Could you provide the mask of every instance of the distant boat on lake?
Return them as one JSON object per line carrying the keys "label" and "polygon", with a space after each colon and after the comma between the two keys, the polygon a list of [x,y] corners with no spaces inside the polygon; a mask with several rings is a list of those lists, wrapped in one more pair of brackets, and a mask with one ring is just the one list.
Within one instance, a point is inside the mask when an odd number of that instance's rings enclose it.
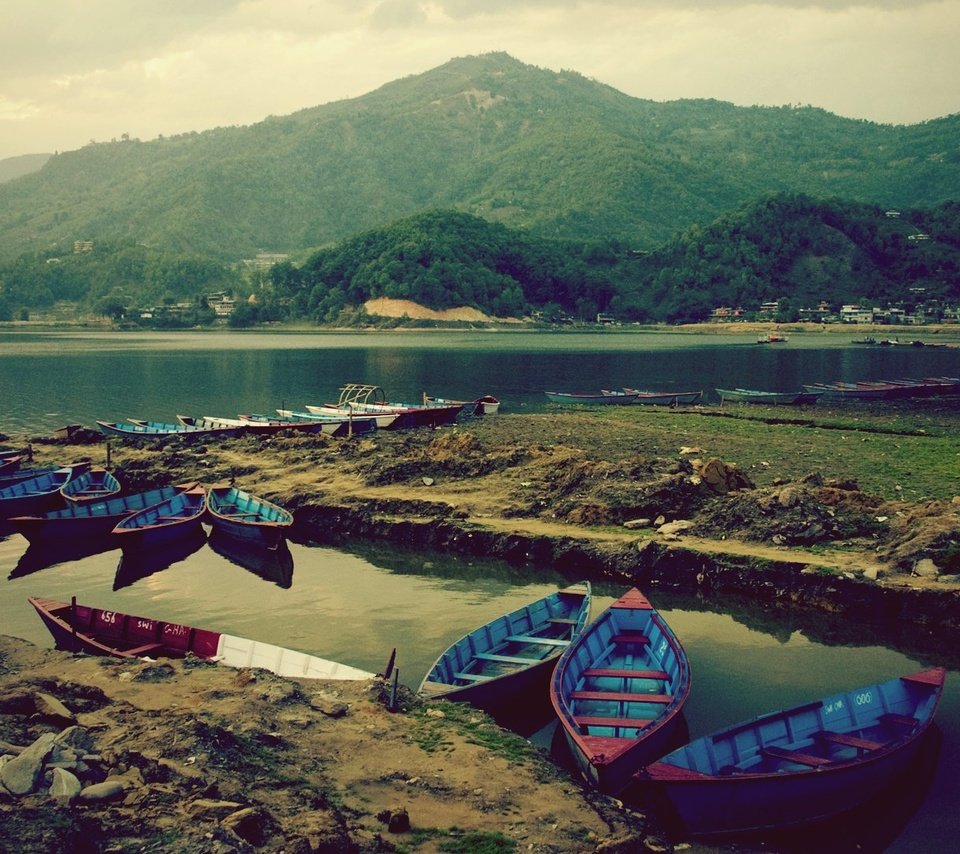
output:
{"label": "distant boat on lake", "polygon": [[566,405],[629,405],[635,403],[640,392],[617,392],[590,394],[583,394],[549,391],[544,391],[545,395],[551,403]]}

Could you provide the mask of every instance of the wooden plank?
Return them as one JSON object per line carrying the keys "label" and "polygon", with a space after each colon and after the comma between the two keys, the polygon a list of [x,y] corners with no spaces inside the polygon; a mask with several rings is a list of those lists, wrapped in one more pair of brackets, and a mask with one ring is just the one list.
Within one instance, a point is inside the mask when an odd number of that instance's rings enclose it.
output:
{"label": "wooden plank", "polygon": [[459,672],[454,674],[455,678],[461,680],[475,682],[480,682],[488,680],[493,677],[478,674],[474,674]]}
{"label": "wooden plank", "polygon": [[661,680],[665,680],[669,678],[669,674],[661,670],[637,670],[619,669],[592,668],[585,670],[583,675],[587,677],[608,677],[637,678]]}
{"label": "wooden plank", "polygon": [[821,731],[814,734],[815,738],[832,744],[849,747],[853,747],[860,751],[873,751],[886,747],[888,743],[879,742],[856,737],[845,734],[828,731]]}
{"label": "wooden plank", "polygon": [[571,699],[580,700],[612,701],[621,702],[639,702],[669,704],[675,698],[671,695],[657,694],[645,694],[599,691],[575,691],[570,694]]}
{"label": "wooden plank", "polygon": [[613,636],[610,642],[617,645],[637,643],[638,644],[645,645],[649,643],[649,638],[641,634],[637,633],[638,634],[622,634]]}
{"label": "wooden plank", "polygon": [[880,722],[909,728],[911,730],[920,723],[915,717],[907,716],[891,713],[880,714],[878,719]]}
{"label": "wooden plank", "polygon": [[561,639],[551,638],[544,638],[531,635],[510,635],[505,639],[512,642],[539,644],[554,646],[569,646],[570,641]]}
{"label": "wooden plank", "polygon": [[565,625],[576,625],[578,621],[577,619],[564,617],[551,617],[547,619],[547,622],[554,624]]}
{"label": "wooden plank", "polygon": [[597,726],[624,727],[628,727],[642,729],[649,725],[652,721],[644,719],[635,719],[614,717],[608,718],[589,716],[574,716],[574,722],[581,727]]}
{"label": "wooden plank", "polygon": [[766,747],[762,748],[762,753],[772,758],[783,760],[811,767],[818,767],[830,764],[832,760],[822,757],[820,757],[794,750],[787,749],[771,745]]}
{"label": "wooden plank", "polygon": [[538,658],[527,658],[503,655],[492,653],[476,653],[474,657],[480,660],[503,663],[527,665],[542,660]]}
{"label": "wooden plank", "polygon": [[122,651],[128,654],[140,656],[144,654],[162,649],[166,645],[163,643],[150,643]]}

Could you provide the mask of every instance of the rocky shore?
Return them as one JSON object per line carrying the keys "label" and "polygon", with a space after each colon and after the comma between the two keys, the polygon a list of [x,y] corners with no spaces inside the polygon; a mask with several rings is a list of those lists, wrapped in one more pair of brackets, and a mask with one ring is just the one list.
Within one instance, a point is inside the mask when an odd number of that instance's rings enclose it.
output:
{"label": "rocky shore", "polygon": [[[715,424],[697,431],[697,413],[594,415],[568,412],[543,415],[503,415],[435,431],[410,431],[344,441],[294,434],[184,443],[124,445],[82,429],[60,438],[27,437],[39,462],[87,458],[110,467],[129,490],[196,478],[209,485],[229,480],[295,510],[294,539],[337,545],[364,539],[499,558],[643,588],[692,592],[707,599],[734,597],[797,613],[843,613],[852,630],[948,651],[960,631],[960,499],[950,495],[914,502],[864,492],[847,472],[822,472],[815,452],[801,462],[769,445],[763,454],[735,430],[770,428],[761,422],[732,425],[724,451],[718,453]],[[75,657],[3,637],[0,656],[0,851],[133,851],[662,851],[674,848],[647,816],[584,788],[537,749],[466,706],[424,705],[403,693],[397,708],[388,711],[382,683],[309,683],[185,662],[124,662]],[[683,844],[678,850],[719,850]]]}

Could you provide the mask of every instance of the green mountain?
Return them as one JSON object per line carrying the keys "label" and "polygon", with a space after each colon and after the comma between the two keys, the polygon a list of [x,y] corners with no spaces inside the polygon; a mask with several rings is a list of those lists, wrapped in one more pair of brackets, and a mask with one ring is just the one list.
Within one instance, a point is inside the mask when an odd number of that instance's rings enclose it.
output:
{"label": "green mountain", "polygon": [[390,83],[369,94],[254,124],[143,142],[127,139],[53,155],[41,170],[0,184],[0,261],[28,253],[63,255],[76,240],[144,244],[153,250],[233,262],[264,249],[303,258],[312,250],[427,210],[454,209],[549,238],[620,240],[636,249],[652,250],[692,224],[706,225],[724,213],[772,192],[799,192],[815,197],[841,197],[886,207],[926,207],[960,197],[960,114],[905,128],[844,119],[814,108],[742,108],[715,101],[655,102],[633,98],[571,71],[554,72],[523,64],[503,53],[455,59],[436,69]]}

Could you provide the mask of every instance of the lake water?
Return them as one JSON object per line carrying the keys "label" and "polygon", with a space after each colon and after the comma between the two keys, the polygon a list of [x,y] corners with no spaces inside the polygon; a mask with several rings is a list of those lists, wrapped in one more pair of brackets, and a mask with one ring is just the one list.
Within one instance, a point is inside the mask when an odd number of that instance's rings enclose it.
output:
{"label": "lake water", "polygon": [[[271,334],[212,333],[107,335],[0,333],[0,431],[37,433],[65,424],[139,416],[169,421],[176,412],[221,415],[307,404],[332,397],[344,382],[378,383],[394,398],[418,399],[423,391],[449,397],[496,394],[508,411],[544,411],[546,388],[587,391],[603,386],[630,385],[666,389],[745,385],[786,390],[811,381],[960,373],[960,350],[857,347],[837,335],[794,336],[786,345],[758,346],[752,337],[627,334],[514,335],[509,333]],[[470,629],[568,582],[548,569],[419,553],[365,543],[347,552],[292,542],[285,560],[258,566],[200,539],[189,554],[158,555],[152,565],[124,565],[116,549],[77,558],[43,555],[17,535],[0,538],[0,631],[50,646],[51,640],[25,598],[30,595],[77,600],[130,613],[204,626],[304,650],[375,671],[382,670],[392,649],[397,647],[401,681],[414,689],[439,652]],[[876,636],[872,629],[832,617],[782,616],[731,601],[710,602],[648,590],[689,651],[695,684],[685,715],[691,738],[760,713],[936,664],[951,668],[938,718],[940,738],[933,760],[904,781],[903,797],[876,808],[865,823],[834,825],[813,836],[793,835],[792,851],[902,851],[956,850],[960,831],[960,783],[953,772],[960,758],[960,676],[957,653],[925,648],[921,638],[903,650]],[[596,586],[595,614],[624,590]]]}

